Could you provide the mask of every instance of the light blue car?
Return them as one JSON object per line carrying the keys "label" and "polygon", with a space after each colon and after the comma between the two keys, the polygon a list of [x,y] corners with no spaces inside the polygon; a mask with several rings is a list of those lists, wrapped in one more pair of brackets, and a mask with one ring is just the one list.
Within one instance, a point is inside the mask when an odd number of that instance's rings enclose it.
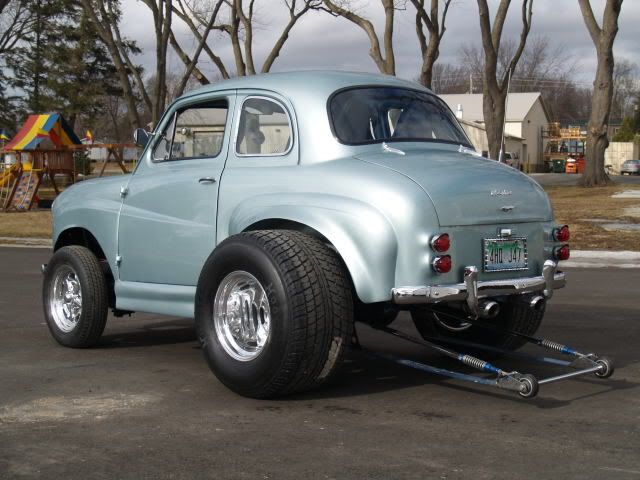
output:
{"label": "light blue car", "polygon": [[211,369],[223,383],[242,395],[264,398],[315,388],[332,377],[352,339],[354,319],[379,327],[391,323],[400,310],[409,310],[420,333],[471,340],[513,350],[521,345],[512,336],[480,329],[472,320],[482,318],[499,328],[533,334],[543,318],[546,300],[565,283],[564,274],[555,269],[558,261],[569,257],[569,228],[555,224],[550,203],[541,186],[517,170],[478,155],[453,114],[435,94],[414,83],[387,76],[338,72],[273,73],[229,80],[188,93],[171,104],[152,135],[139,130],[135,138],[145,147],[134,174],[82,182],[65,191],[54,203],[54,255],[44,269],[44,314],[53,337],[67,347],[89,347],[100,340],[110,308],[116,316],[140,311],[195,318],[198,336]]}

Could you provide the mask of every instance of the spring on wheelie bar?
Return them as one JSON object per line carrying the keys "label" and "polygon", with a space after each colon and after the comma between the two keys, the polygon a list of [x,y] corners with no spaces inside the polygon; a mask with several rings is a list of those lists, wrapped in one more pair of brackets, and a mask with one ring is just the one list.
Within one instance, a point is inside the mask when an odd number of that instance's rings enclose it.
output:
{"label": "spring on wheelie bar", "polygon": [[569,353],[573,351],[566,346],[546,339],[542,339],[540,343],[540,345],[550,350],[555,351],[561,353]]}
{"label": "spring on wheelie bar", "polygon": [[460,360],[464,364],[479,370],[484,370],[488,364],[488,362],[482,360],[477,358],[470,355],[461,355]]}

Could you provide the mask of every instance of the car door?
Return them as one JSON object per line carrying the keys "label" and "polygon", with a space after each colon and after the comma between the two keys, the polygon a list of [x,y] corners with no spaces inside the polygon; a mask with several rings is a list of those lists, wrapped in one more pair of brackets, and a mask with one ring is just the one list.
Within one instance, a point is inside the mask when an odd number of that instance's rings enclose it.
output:
{"label": "car door", "polygon": [[119,281],[196,286],[201,267],[215,246],[218,190],[221,175],[225,165],[229,144],[231,119],[235,101],[235,91],[186,99],[172,106],[162,119],[136,170],[127,184],[119,219],[118,247]]}

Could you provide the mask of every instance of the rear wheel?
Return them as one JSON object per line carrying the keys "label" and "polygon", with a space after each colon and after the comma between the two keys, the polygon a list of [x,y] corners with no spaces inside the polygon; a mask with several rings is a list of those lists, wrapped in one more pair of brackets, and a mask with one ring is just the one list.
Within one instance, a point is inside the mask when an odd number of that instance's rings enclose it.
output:
{"label": "rear wheel", "polygon": [[316,388],[330,379],[340,364],[353,330],[353,305],[350,283],[341,261],[335,252],[313,237],[293,231],[277,231],[266,230],[243,233],[229,238],[220,244],[206,262],[199,279],[196,296],[196,326],[205,357],[211,369],[221,382],[239,394],[256,398],[274,397]]}
{"label": "rear wheel", "polygon": [[[510,351],[517,350],[527,342],[515,336],[501,333],[469,324],[460,310],[448,309],[442,309],[441,313],[422,307],[412,310],[411,315],[417,329],[423,337],[433,337],[448,338],[482,344]],[[544,309],[534,310],[524,303],[513,300],[509,300],[500,303],[500,311],[496,317],[483,321],[493,325],[498,329],[503,331],[508,330],[532,336],[538,329],[544,316]]]}

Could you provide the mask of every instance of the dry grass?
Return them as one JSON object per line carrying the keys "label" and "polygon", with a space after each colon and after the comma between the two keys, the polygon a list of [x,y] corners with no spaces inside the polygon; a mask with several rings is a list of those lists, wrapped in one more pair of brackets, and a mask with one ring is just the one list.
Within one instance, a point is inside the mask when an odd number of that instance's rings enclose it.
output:
{"label": "dry grass", "polygon": [[[625,190],[633,190],[634,186],[617,185],[606,187],[586,189],[573,186],[564,186],[550,187],[546,189],[549,194],[555,210],[557,222],[570,224],[572,233],[571,246],[575,249],[616,250],[633,250],[640,251],[640,232],[608,231],[596,223],[587,221],[585,219],[598,219],[640,224],[640,218],[623,214],[626,207],[640,207],[640,199],[621,199],[611,198],[612,194]],[[13,237],[49,238],[51,234],[51,212],[47,210],[36,210],[36,211],[17,213],[18,212],[0,213],[0,236]]]}
{"label": "dry grass", "polygon": [[569,224],[571,229],[571,247],[575,249],[588,250],[640,250],[640,231],[607,231],[597,223],[586,221],[588,219],[598,219],[625,223],[640,224],[640,217],[625,215],[624,209],[630,207],[640,207],[640,199],[632,199],[612,198],[613,193],[637,189],[630,185],[616,185],[612,186],[593,188],[583,188],[575,186],[569,186],[547,187],[546,190],[551,199],[558,223]]}
{"label": "dry grass", "polygon": [[27,212],[4,212],[0,213],[0,236],[7,237],[51,238],[52,229],[52,216],[50,210],[35,210]]}

